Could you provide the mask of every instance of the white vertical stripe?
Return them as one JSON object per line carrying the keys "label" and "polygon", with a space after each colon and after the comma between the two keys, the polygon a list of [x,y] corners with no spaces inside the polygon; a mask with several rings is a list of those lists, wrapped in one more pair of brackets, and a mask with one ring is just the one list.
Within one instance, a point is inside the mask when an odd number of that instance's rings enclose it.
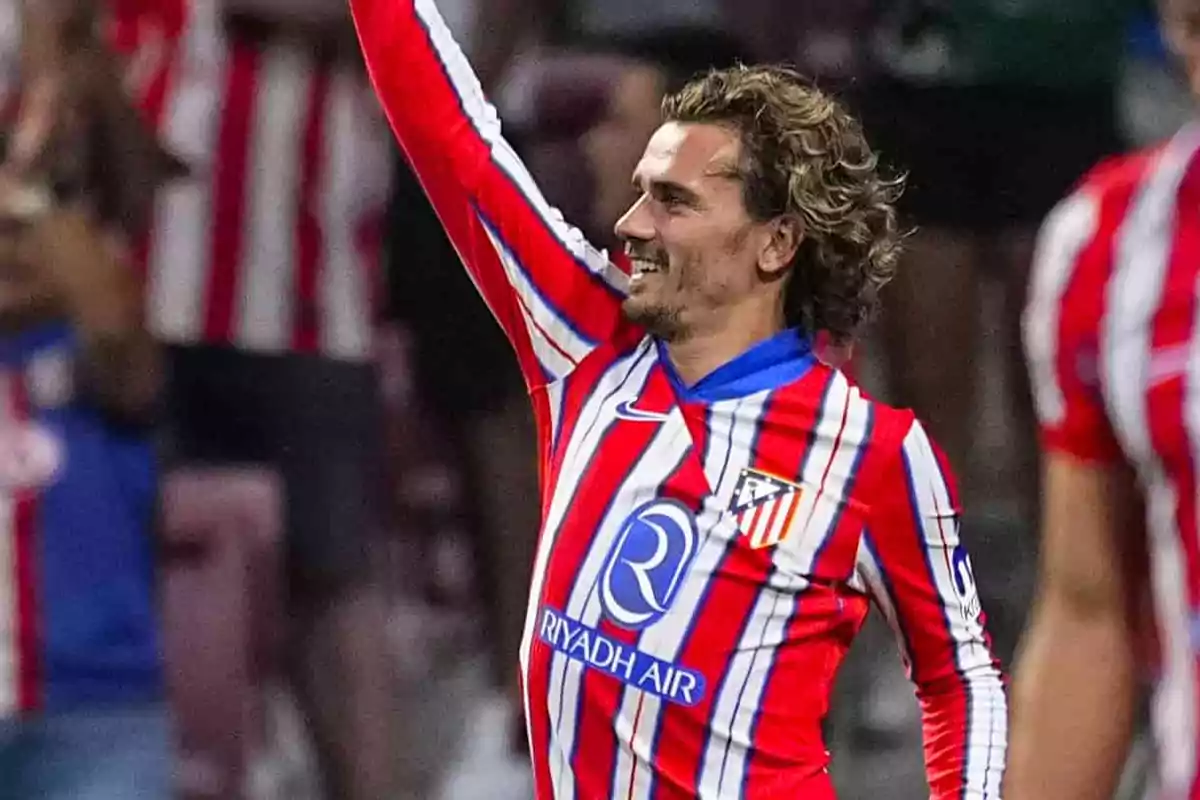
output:
{"label": "white vertical stripe", "polygon": [[289,349],[292,344],[298,191],[303,152],[304,125],[312,73],[306,56],[292,47],[271,46],[262,55],[252,125],[250,158],[246,178],[248,182],[245,239],[238,285],[240,292],[235,320],[237,344],[256,350],[274,352]]}
{"label": "white vertical stripe", "polygon": [[228,65],[227,51],[216,41],[208,41],[208,48],[199,48],[175,74],[175,83],[166,102],[161,129],[165,144],[186,162],[192,174],[161,189],[155,207],[148,270],[148,314],[152,331],[166,341],[184,343],[202,340],[207,281],[212,254],[212,197],[216,154]]}
{"label": "white vertical stripe", "polygon": [[[662,483],[684,458],[692,444],[691,436],[680,409],[676,407],[664,423],[616,423],[658,425],[659,429],[642,457],[638,459],[615,495],[608,511],[598,526],[585,559],[577,574],[565,610],[566,616],[594,628],[599,624],[602,612],[600,592],[596,589],[601,571],[624,524],[633,510],[656,496]],[[557,652],[552,657],[550,688],[551,724],[556,726],[558,746],[551,767],[556,800],[568,800],[576,795],[570,760],[574,754],[579,723],[578,713],[586,667],[580,662]],[[637,392],[621,392],[622,399],[629,400],[641,394]]]}
{"label": "white vertical stripe", "polygon": [[[20,670],[19,627],[17,593],[18,566],[16,562],[15,500],[8,490],[0,492],[0,720],[18,710]],[[11,384],[15,376],[0,372],[0,440],[11,437],[15,431],[15,420],[12,404],[13,397]]]}
{"label": "white vertical stripe", "polygon": [[1171,483],[1151,443],[1146,404],[1152,348],[1152,320],[1161,303],[1176,221],[1178,189],[1197,144],[1200,131],[1193,125],[1180,132],[1164,151],[1141,189],[1118,235],[1115,270],[1107,292],[1107,310],[1101,332],[1101,370],[1112,423],[1126,453],[1137,466],[1146,493],[1153,589],[1158,620],[1163,667],[1155,695],[1154,724],[1159,745],[1159,778],[1166,789],[1185,792],[1194,778],[1197,738],[1195,661],[1190,639],[1188,591],[1176,513],[1179,490],[1195,491],[1194,487],[1176,487]]}
{"label": "white vertical stripe", "polygon": [[1082,251],[1094,237],[1099,223],[1100,203],[1094,195],[1085,191],[1067,198],[1052,211],[1040,232],[1033,261],[1029,301],[1023,317],[1024,340],[1030,366],[1032,388],[1040,419],[1047,425],[1059,424],[1065,412],[1063,393],[1057,377],[1058,340],[1062,299]]}
{"label": "white vertical stripe", "polygon": [[[716,402],[709,408],[708,451],[702,454],[704,472],[713,490],[696,520],[702,541],[686,580],[666,615],[643,633],[637,648],[670,663],[678,663],[697,614],[723,557],[740,534],[730,515],[726,513],[742,469],[751,466],[755,438],[769,392],[762,392],[743,399]],[[653,784],[652,764],[665,701],[651,694],[624,687],[616,721],[617,749],[614,797],[631,800],[649,800]],[[637,731],[633,729],[634,717],[639,719]]]}
{"label": "white vertical stripe", "polygon": [[370,214],[382,212],[391,178],[389,139],[374,109],[374,98],[358,75],[340,68],[332,75],[324,138],[323,173],[319,186],[320,214],[325,251],[318,267],[318,313],[322,352],[339,359],[360,360],[369,356],[373,331],[373,272],[368,262],[369,256],[360,251],[357,235],[359,227]]}
{"label": "white vertical stripe", "polygon": [[928,437],[918,423],[914,425],[903,443],[903,457],[909,471],[919,520],[917,522],[934,584],[946,614],[952,640],[957,643],[956,659],[959,669],[965,673],[975,668],[992,665],[992,657],[986,644],[985,631],[979,615],[952,612],[961,609],[962,604],[957,589],[952,558],[954,549],[959,543],[958,519],[946,517],[953,508],[950,495]]}

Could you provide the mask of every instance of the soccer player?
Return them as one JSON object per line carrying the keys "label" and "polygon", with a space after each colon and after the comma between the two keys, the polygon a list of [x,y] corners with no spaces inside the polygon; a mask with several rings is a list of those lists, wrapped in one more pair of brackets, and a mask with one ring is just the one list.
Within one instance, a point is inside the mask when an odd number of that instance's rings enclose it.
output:
{"label": "soccer player", "polygon": [[[1200,277],[1200,127],[1192,122],[1160,146],[1100,164],[1048,217],[1039,242],[1025,322],[1025,340],[1045,452],[1045,502],[1040,589],[1015,676],[1013,766],[1005,796],[1010,799],[1112,797],[1130,738],[1142,670],[1149,665],[1156,685],[1152,713],[1162,798],[1200,798],[1198,775],[1200,672],[1196,654],[1200,599],[1200,540],[1197,529],[1197,448],[1200,443],[1200,328],[1197,324],[1197,281]],[[1171,47],[1181,59],[1194,94],[1200,91],[1200,1],[1160,0],[1161,24]],[[1153,625],[1141,611],[1147,594],[1153,595]]]}
{"label": "soccer player", "polygon": [[352,0],[367,64],[396,134],[478,287],[514,346],[537,413],[543,491],[541,528],[520,662],[538,798],[833,798],[821,728],[836,670],[873,600],[895,626],[923,707],[929,782],[935,798],[998,796],[1005,756],[1007,700],[988,647],[969,560],[958,539],[958,504],[944,463],[913,415],[873,403],[810,353],[809,332],[851,336],[891,273],[900,241],[893,206],[900,185],[881,176],[858,124],[838,104],[783,68],[738,68],[711,73],[666,98],[665,117],[632,177],[638,198],[616,226],[632,263],[631,275],[618,270],[547,205],[507,142],[464,57],[429,0]]}

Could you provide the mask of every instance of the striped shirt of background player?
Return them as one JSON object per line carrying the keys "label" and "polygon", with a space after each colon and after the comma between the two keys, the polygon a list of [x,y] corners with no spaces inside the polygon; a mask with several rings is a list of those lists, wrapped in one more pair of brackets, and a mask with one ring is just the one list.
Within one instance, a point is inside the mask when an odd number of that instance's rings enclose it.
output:
{"label": "striped shirt of background player", "polygon": [[390,181],[390,152],[374,98],[359,68],[323,61],[303,47],[286,44],[259,46],[229,40],[224,31],[218,0],[168,0],[132,5],[116,0],[111,40],[129,58],[129,78],[148,118],[157,126],[165,141],[192,168],[192,175],[166,189],[157,203],[153,231],[140,248],[148,280],[148,312],[154,331],[168,342],[226,344],[258,352],[311,352],[352,361],[369,356],[375,305],[380,222]]}
{"label": "striped shirt of background player", "polygon": [[1198,663],[1193,633],[1196,609],[1200,607],[1200,543],[1197,526],[1197,464],[1200,430],[1200,326],[1196,326],[1196,304],[1200,271],[1200,127],[1188,126],[1163,147],[1099,166],[1049,217],[1040,237],[1024,333],[1045,445],[1089,461],[1129,461],[1136,469],[1145,497],[1153,591],[1160,647],[1160,670],[1153,711],[1163,792],[1172,796],[1192,796],[1197,790]]}

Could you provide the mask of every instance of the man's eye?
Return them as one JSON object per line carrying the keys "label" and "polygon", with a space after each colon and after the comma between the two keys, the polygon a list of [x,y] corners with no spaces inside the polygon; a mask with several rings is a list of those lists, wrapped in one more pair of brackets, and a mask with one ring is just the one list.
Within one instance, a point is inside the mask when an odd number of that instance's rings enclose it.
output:
{"label": "man's eye", "polygon": [[670,207],[679,207],[685,204],[684,198],[677,194],[671,193],[663,193],[658,200],[664,205]]}

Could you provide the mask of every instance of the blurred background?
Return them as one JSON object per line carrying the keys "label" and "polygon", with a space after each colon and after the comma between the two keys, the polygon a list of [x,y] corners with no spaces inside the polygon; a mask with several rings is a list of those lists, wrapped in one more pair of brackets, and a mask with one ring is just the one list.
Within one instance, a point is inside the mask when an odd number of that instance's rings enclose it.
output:
{"label": "blurred background", "polygon": [[[500,331],[479,301],[413,178],[392,148],[340,13],[292,13],[319,4],[236,0],[114,0],[101,37],[130,101],[188,173],[158,189],[147,220],[130,234],[129,262],[143,281],[147,330],[159,342],[166,367],[159,408],[142,433],[155,443],[156,510],[132,527],[152,544],[153,575],[124,560],[119,580],[144,581],[160,612],[162,703],[168,718],[174,796],[190,798],[411,798],[525,800],[532,796],[515,670],[538,516],[534,436],[521,381]],[[696,71],[740,61],[790,61],[858,113],[885,165],[910,176],[904,218],[914,229],[905,263],[845,369],[875,397],[917,410],[955,466],[966,511],[963,526],[1000,659],[1010,665],[1032,589],[1037,548],[1037,451],[1018,330],[1032,246],[1044,215],[1097,160],[1167,137],[1194,112],[1190,95],[1162,48],[1151,0],[436,0],[498,107],[508,134],[554,205],[597,242],[612,247],[611,225],[633,199],[628,176],[655,126],[661,96]],[[843,798],[925,798],[918,709],[887,626],[872,618],[843,670],[827,729],[834,771]],[[38,57],[30,9],[51,7],[4,0],[0,20],[10,122],[29,113]],[[28,702],[0,727],[0,769],[19,749],[24,720],[59,713],[53,703]],[[105,164],[117,181],[153,184],[140,165]],[[66,724],[85,728],[98,712],[85,703],[69,707]],[[0,328],[0,348],[28,333],[24,319]],[[75,95],[71,68],[59,66],[68,88],[52,95],[65,104]],[[1143,778],[1143,753],[1130,770],[1129,797]],[[59,37],[62,64],[75,57],[73,39]],[[48,574],[42,593],[65,591]],[[103,137],[103,124],[76,134]]]}

